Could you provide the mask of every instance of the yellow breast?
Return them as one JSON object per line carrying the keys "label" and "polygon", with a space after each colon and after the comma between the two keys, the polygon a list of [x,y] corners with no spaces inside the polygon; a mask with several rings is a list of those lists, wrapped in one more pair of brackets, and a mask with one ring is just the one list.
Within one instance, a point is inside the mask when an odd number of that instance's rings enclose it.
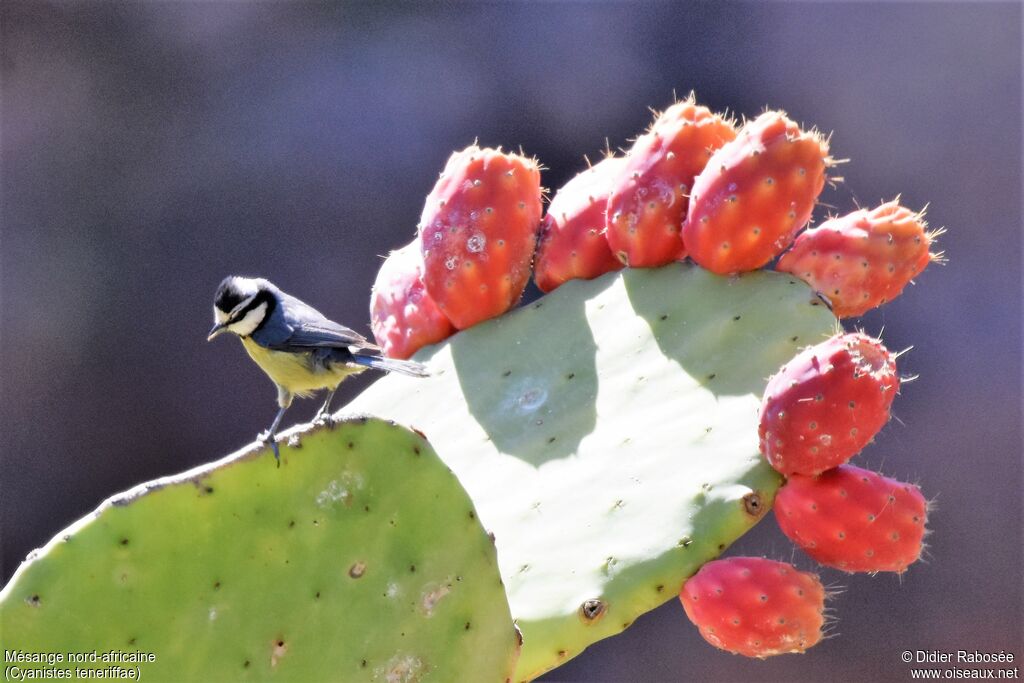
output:
{"label": "yellow breast", "polygon": [[290,392],[299,396],[308,396],[317,390],[334,388],[346,377],[364,370],[364,366],[343,364],[333,364],[327,367],[314,362],[312,353],[294,353],[269,350],[257,344],[249,338],[242,338],[243,345],[250,357],[273,381]]}

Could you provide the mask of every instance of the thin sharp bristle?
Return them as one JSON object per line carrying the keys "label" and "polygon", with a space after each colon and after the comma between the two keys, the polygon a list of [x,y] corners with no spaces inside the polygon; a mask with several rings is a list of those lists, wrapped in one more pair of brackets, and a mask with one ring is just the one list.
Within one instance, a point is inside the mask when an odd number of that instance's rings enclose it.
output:
{"label": "thin sharp bristle", "polygon": [[842,584],[829,584],[824,586],[826,599],[830,600],[846,592],[846,586]]}
{"label": "thin sharp bristle", "polygon": [[894,360],[898,359],[902,356],[907,353],[915,347],[911,345],[893,354],[893,358]]}

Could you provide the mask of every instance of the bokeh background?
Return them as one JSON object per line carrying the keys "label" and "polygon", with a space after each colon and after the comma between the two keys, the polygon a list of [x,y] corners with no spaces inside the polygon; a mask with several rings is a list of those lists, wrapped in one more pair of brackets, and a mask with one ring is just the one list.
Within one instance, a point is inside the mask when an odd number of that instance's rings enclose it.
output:
{"label": "bokeh background", "polygon": [[[472,142],[518,148],[541,158],[546,187],[557,188],[606,147],[622,147],[651,120],[646,107],[663,107],[693,89],[708,106],[752,117],[768,106],[785,108],[795,119],[830,132],[844,182],[823,197],[837,212],[901,195],[910,207],[929,206],[931,225],[947,227],[948,266],[930,268],[902,298],[856,323],[897,349],[915,346],[900,362],[903,375],[920,374],[895,403],[896,417],[860,462],[921,485],[937,502],[928,560],[900,579],[823,572],[826,582],[846,588],[835,600],[839,635],[804,655],[757,662],[723,654],[704,644],[674,600],[548,676],[564,681],[908,680],[909,667],[898,660],[903,649],[1010,651],[1023,657],[1021,539],[1021,5],[1017,3],[516,3],[53,3],[7,0],[0,6],[2,71],[2,327],[0,331],[2,572],[6,581],[24,555],[112,493],[212,459],[246,444],[274,416],[274,390],[233,341],[206,345],[213,290],[225,273],[262,274],[341,321],[366,331],[368,294],[382,255],[412,238],[424,197],[450,152]],[[811,566],[767,520],[739,543],[734,552],[762,554]],[[289,421],[306,420],[317,407],[311,400],[294,408]],[[345,385],[351,397],[366,380]]]}

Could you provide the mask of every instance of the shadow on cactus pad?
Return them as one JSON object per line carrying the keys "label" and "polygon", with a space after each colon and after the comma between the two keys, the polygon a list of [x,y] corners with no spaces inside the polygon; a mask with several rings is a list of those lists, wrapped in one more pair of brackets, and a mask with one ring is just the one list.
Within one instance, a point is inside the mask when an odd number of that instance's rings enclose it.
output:
{"label": "shadow on cactus pad", "polygon": [[832,334],[837,321],[806,285],[789,276],[765,271],[723,278],[693,266],[674,264],[658,269],[628,269],[593,280],[569,282],[533,304],[467,330],[414,356],[434,373],[426,380],[387,376],[358,397],[348,409],[385,416],[423,431],[469,492],[486,527],[495,533],[499,561],[513,614],[525,638],[515,680],[528,680],[580,653],[589,644],[623,630],[639,616],[677,595],[685,579],[756,523],[770,507],[780,479],[758,453],[758,410],[767,378],[804,347]]}

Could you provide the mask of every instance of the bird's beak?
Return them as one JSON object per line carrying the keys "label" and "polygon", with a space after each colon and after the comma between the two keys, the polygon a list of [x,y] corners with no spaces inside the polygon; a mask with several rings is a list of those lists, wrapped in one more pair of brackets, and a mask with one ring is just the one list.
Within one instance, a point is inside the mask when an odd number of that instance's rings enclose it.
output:
{"label": "bird's beak", "polygon": [[216,337],[227,330],[226,323],[216,323],[211,329],[207,337],[207,341],[212,341]]}

